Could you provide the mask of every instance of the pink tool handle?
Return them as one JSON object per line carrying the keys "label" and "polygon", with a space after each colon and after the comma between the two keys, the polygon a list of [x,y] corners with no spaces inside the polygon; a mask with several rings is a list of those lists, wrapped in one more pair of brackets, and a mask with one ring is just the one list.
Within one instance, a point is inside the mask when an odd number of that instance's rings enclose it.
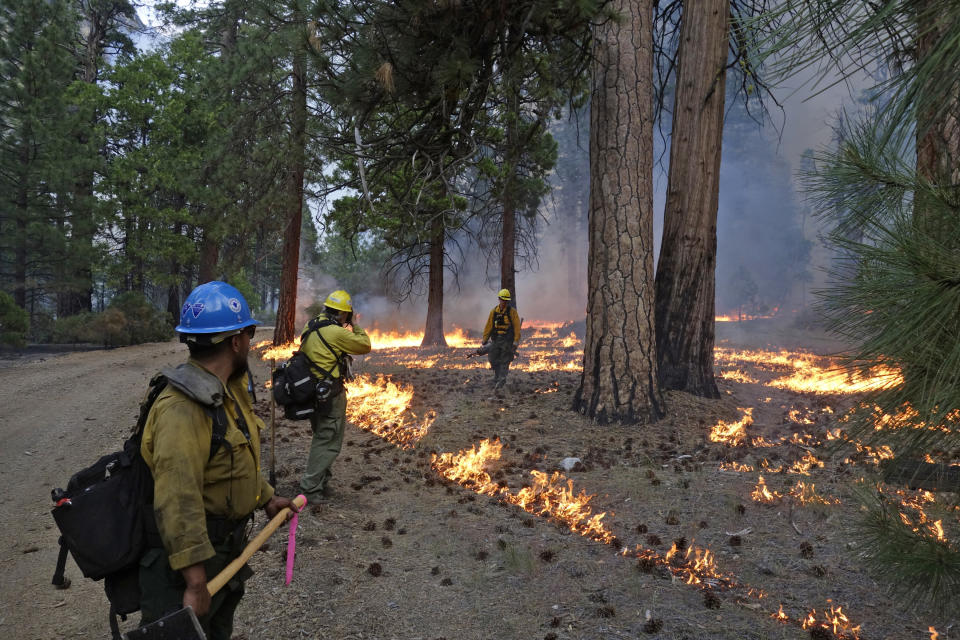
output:
{"label": "pink tool handle", "polygon": [[[296,533],[298,521],[298,513],[294,513],[290,521],[288,539],[287,552],[285,585],[289,585],[292,581],[296,544]],[[298,498],[302,498],[304,508],[306,505],[306,497],[301,494]]]}

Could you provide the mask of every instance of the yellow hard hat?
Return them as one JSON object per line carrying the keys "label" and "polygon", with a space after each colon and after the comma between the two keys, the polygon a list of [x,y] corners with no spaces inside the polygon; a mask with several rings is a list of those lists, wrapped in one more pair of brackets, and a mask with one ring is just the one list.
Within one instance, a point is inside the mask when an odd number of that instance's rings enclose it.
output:
{"label": "yellow hard hat", "polygon": [[511,300],[511,295],[509,289],[503,288],[498,293],[498,298],[507,301]]}
{"label": "yellow hard hat", "polygon": [[353,312],[350,295],[344,290],[338,290],[329,294],[326,299],[324,304],[327,307],[341,311],[349,312]]}

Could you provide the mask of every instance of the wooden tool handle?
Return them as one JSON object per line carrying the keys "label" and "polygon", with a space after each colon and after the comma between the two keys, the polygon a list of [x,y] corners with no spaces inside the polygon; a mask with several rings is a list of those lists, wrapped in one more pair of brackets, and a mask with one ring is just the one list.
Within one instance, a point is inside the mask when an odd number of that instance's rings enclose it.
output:
{"label": "wooden tool handle", "polygon": [[[288,507],[280,511],[257,535],[254,539],[250,541],[238,557],[228,565],[215,577],[206,584],[211,596],[217,593],[237,572],[249,559],[285,521],[287,516],[292,510]],[[306,501],[301,495],[293,500],[298,509],[302,509]]]}

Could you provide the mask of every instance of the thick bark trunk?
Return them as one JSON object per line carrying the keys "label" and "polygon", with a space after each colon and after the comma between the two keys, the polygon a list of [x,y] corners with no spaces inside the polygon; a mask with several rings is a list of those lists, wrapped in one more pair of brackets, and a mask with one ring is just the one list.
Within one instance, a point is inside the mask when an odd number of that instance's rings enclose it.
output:
{"label": "thick bark trunk", "polygon": [[29,186],[27,170],[30,165],[31,158],[29,142],[32,138],[32,132],[28,124],[23,134],[18,152],[20,163],[17,183],[16,203],[13,215],[14,225],[16,232],[14,237],[13,293],[15,304],[21,308],[26,310],[28,247],[29,199]]}
{"label": "thick bark trunk", "polygon": [[[305,168],[306,81],[306,57],[303,43],[296,42],[293,60],[293,99],[291,119],[291,134],[286,202],[289,209],[284,236],[283,253],[279,300],[274,337],[274,344],[285,344],[293,341],[296,334],[295,322],[303,200],[303,183]],[[303,25],[303,16],[299,10],[295,10],[293,18],[296,25]]]}
{"label": "thick bark trunk", "polygon": [[[954,79],[952,87],[935,86],[922,88],[921,99],[945,94],[949,96],[941,100],[928,100],[921,105],[917,125],[917,171],[923,178],[942,186],[960,184],[960,81]],[[951,35],[953,27],[942,13],[939,0],[917,0],[915,4],[917,12],[917,31],[916,54],[917,64],[922,64],[934,48],[942,45],[943,38]],[[942,81],[943,75],[938,73],[934,81]]]}
{"label": "thick bark trunk", "polygon": [[447,346],[443,330],[443,298],[444,276],[444,225],[442,215],[437,215],[434,219],[431,226],[431,236],[428,301],[424,335],[421,346]]}
{"label": "thick bark trunk", "polygon": [[656,337],[659,375],[663,388],[683,391],[709,398],[720,398],[714,374],[716,233],[725,87],[726,56],[729,28],[729,0],[702,0],[685,4],[682,20],[663,237],[656,275]]}
{"label": "thick bark trunk", "polygon": [[26,309],[28,242],[28,213],[27,209],[28,201],[26,182],[22,180],[17,197],[17,211],[15,217],[16,236],[17,240],[14,252],[14,270],[13,295],[15,304],[21,308]]}
{"label": "thick bark trunk", "polygon": [[[503,75],[507,78],[508,110],[505,132],[506,146],[504,156],[504,182],[502,198],[502,234],[500,276],[500,288],[510,290],[512,298],[511,303],[516,308],[517,302],[516,279],[516,216],[518,159],[523,155],[519,148],[518,131],[518,122],[520,118],[520,99],[519,90],[510,68],[506,68]],[[509,61],[514,52],[518,49],[520,33],[514,25],[508,26],[502,54],[505,60]]]}
{"label": "thick bark trunk", "polygon": [[504,197],[503,203],[502,238],[500,274],[500,286],[510,291],[513,297],[512,302],[515,306],[517,297],[515,260],[516,248],[516,214],[514,202],[509,190]]}
{"label": "thick bark trunk", "polygon": [[613,8],[624,17],[624,22],[607,21],[595,31],[590,132],[590,198],[588,275],[588,298],[583,373],[573,408],[601,422],[630,422],[656,420],[664,415],[664,403],[659,386],[654,348],[652,193],[652,0],[618,0]]}

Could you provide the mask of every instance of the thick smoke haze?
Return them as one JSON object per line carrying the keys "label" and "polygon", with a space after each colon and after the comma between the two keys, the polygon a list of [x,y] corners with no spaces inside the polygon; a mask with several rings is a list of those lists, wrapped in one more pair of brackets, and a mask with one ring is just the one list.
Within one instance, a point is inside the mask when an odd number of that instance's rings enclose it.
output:
{"label": "thick smoke haze", "polygon": [[[741,106],[729,102],[725,121],[718,216],[717,313],[790,314],[813,302],[810,291],[822,283],[830,253],[821,243],[821,222],[808,209],[798,183],[806,154],[831,144],[834,124],[842,109],[851,109],[850,85],[839,85],[816,95],[812,88],[784,88],[777,97],[785,107],[760,124],[748,117]],[[589,200],[588,116],[556,122],[551,130],[559,145],[559,161],[550,178],[552,190],[541,205],[536,226],[538,254],[529,266],[518,263],[517,288],[518,311],[525,320],[562,321],[583,320],[587,291],[587,211]],[[489,259],[476,250],[468,253],[457,278],[446,276],[444,327],[480,331],[495,300],[500,287],[497,258]],[[399,305],[385,297],[354,294],[364,324],[392,330],[422,331],[426,309],[426,292]],[[666,187],[670,123],[662,125],[667,139],[655,135],[654,206],[655,249],[659,252]],[[337,286],[332,279],[321,274],[309,275],[310,267],[302,268],[298,309],[302,310]]]}

